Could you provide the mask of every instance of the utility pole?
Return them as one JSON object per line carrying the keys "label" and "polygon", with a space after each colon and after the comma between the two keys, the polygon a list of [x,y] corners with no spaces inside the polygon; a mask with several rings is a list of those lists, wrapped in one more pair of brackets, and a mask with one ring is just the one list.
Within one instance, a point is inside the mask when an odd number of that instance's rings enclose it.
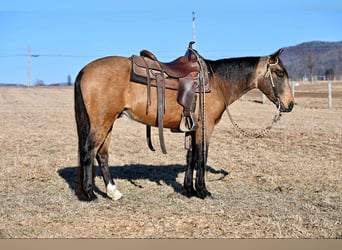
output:
{"label": "utility pole", "polygon": [[[192,11],[192,41],[196,42],[195,27],[195,13],[196,12]],[[195,47],[195,44],[192,46]]]}
{"label": "utility pole", "polygon": [[30,51],[30,46],[28,46],[28,57],[27,72],[27,86],[29,89],[30,85],[30,56],[31,58]]}

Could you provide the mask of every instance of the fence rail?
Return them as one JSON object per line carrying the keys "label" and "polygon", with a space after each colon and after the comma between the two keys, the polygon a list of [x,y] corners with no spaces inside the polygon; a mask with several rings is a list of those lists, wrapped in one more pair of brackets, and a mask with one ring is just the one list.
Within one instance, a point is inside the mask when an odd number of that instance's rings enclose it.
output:
{"label": "fence rail", "polygon": [[[342,97],[342,81],[317,81],[312,83],[308,81],[300,82],[302,81],[290,81],[290,85],[291,91],[294,97],[302,98],[303,97],[322,98],[327,100],[327,108],[331,109],[333,106],[333,98],[337,98]],[[260,102],[263,103],[267,102],[267,97],[263,94],[261,94],[261,98]]]}

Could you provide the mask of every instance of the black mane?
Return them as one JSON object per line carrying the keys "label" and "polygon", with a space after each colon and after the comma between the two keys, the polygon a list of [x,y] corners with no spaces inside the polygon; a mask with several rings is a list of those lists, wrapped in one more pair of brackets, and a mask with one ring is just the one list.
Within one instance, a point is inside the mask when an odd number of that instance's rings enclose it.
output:
{"label": "black mane", "polygon": [[242,57],[240,58],[233,58],[214,60],[205,60],[207,64],[210,73],[214,75],[214,74],[218,76],[226,82],[232,84],[244,82],[248,82],[251,77],[255,71],[259,61],[261,57]]}

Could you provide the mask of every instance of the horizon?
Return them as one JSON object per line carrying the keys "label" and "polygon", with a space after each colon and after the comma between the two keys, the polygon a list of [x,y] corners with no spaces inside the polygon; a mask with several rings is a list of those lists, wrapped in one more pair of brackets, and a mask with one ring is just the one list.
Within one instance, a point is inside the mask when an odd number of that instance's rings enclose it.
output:
{"label": "horizon", "polygon": [[[40,79],[38,79],[34,82],[35,83],[31,82],[30,86],[36,87],[43,86],[73,86],[74,84],[74,80],[71,79],[71,82],[69,82],[69,76],[71,77],[69,74],[63,82],[63,80],[56,82],[51,82],[47,83]],[[299,44],[287,46],[282,49],[287,50],[285,49],[290,48],[300,46],[305,44],[316,43],[342,43],[342,41],[326,41],[316,40],[314,41],[308,41],[299,43]],[[26,83],[22,82],[1,82],[0,80],[0,87],[9,86],[27,87],[27,81]],[[211,58],[207,58],[205,59],[209,59]],[[35,55],[30,55],[33,56]]]}

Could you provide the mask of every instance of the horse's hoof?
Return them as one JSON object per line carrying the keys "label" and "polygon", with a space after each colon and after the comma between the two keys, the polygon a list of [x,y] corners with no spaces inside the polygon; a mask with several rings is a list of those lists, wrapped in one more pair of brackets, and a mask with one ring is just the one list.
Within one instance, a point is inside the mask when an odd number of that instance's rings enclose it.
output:
{"label": "horse's hoof", "polygon": [[209,198],[210,197],[211,199],[212,195],[208,190],[204,189],[197,191],[196,196],[201,199]]}
{"label": "horse's hoof", "polygon": [[123,194],[119,191],[117,190],[116,186],[110,183],[107,186],[107,196],[112,199],[114,200],[118,200],[122,198],[123,196]]}
{"label": "horse's hoof", "polygon": [[97,198],[94,199],[89,202],[97,203],[100,203],[99,199]]}
{"label": "horse's hoof", "polygon": [[197,193],[196,192],[194,188],[192,187],[190,188],[185,188],[184,192],[183,193],[186,197],[190,198],[196,196]]}
{"label": "horse's hoof", "polygon": [[78,195],[79,200],[89,202],[99,203],[98,197],[92,192],[87,193],[89,194],[83,193],[80,195]]}

